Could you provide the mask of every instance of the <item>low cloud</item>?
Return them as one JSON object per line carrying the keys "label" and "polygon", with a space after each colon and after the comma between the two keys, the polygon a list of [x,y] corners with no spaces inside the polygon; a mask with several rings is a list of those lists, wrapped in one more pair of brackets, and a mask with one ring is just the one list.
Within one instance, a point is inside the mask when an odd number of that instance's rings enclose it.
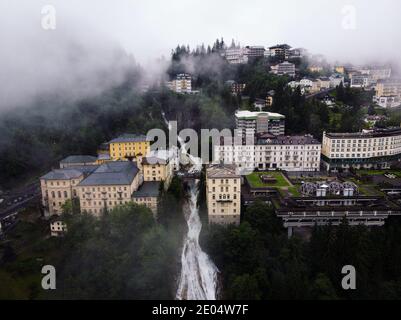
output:
{"label": "low cloud", "polygon": [[26,105],[36,98],[48,95],[56,95],[64,99],[72,100],[95,95],[112,86],[118,85],[124,80],[128,72],[136,67],[136,63],[133,57],[126,53],[118,43],[108,36],[78,20],[74,20],[72,16],[64,15],[57,16],[56,30],[46,30],[42,28],[41,21],[40,6],[34,6],[27,4],[27,6],[15,11],[11,15],[3,16],[0,25],[0,84],[0,110],[5,110],[19,106]]}

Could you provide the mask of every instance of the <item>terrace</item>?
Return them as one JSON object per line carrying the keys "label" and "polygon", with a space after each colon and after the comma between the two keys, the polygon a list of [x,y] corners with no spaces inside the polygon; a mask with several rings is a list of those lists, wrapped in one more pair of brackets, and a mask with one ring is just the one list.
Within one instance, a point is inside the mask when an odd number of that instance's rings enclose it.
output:
{"label": "terrace", "polygon": [[297,187],[293,185],[289,179],[281,172],[277,171],[272,171],[268,172],[255,172],[245,177],[251,191],[254,194],[262,192],[278,193],[283,196],[299,196],[299,192]]}

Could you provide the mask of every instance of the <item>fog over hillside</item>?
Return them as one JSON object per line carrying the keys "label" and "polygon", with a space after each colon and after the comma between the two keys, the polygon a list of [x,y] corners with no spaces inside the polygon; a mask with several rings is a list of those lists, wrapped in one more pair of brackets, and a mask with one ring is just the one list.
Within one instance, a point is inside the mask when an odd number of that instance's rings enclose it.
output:
{"label": "fog over hillside", "polygon": [[[305,47],[313,53],[322,53],[331,61],[362,63],[374,61],[397,64],[400,60],[401,44],[401,28],[398,16],[401,9],[401,2],[394,0],[384,0],[374,5],[365,1],[357,0],[324,2],[316,0],[286,0],[278,2],[256,0],[245,2],[223,0],[218,2],[173,0],[167,5],[161,0],[141,1],[122,0],[115,2],[100,0],[77,1],[3,0],[0,4],[0,37],[1,41],[0,60],[0,111],[28,103],[35,97],[55,93],[64,98],[77,98],[96,94],[109,87],[121,82],[129,69],[135,67],[137,60],[146,71],[145,75],[153,79],[164,72],[172,48],[179,44],[189,44],[192,48],[201,43],[210,44],[218,37],[223,37],[229,43],[234,39],[244,45],[262,45],[267,46],[285,42],[295,47]],[[44,30],[41,25],[42,9],[46,5],[52,5],[56,11],[56,30]],[[193,69],[193,62],[188,60],[188,66]]]}
{"label": "fog over hillside", "polygon": [[0,109],[7,109],[28,104],[34,99],[46,95],[56,94],[60,98],[69,100],[98,94],[108,87],[120,84],[128,71],[135,67],[136,63],[133,57],[126,52],[116,41],[109,36],[102,33],[70,15],[57,17],[57,28],[53,30],[44,30],[41,25],[40,6],[26,5],[20,10],[11,7],[14,14],[4,15],[7,10],[0,10],[2,14],[0,33],[0,38],[2,42],[0,53]]}

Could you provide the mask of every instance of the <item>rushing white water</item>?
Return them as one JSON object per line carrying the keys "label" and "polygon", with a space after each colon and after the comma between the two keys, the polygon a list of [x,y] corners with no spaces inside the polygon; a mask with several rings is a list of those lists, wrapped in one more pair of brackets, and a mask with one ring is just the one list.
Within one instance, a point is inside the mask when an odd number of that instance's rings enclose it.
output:
{"label": "rushing white water", "polygon": [[206,253],[202,250],[199,244],[199,236],[202,226],[199,216],[197,204],[198,190],[198,180],[191,185],[189,204],[189,211],[186,216],[188,228],[188,232],[185,239],[181,257],[182,268],[176,298],[182,300],[216,300],[217,278],[217,268]]}
{"label": "rushing white water", "polygon": [[[185,237],[181,257],[181,272],[177,289],[176,298],[180,300],[215,300],[216,298],[218,269],[210,258],[202,249],[199,243],[199,236],[202,226],[199,215],[197,201],[199,192],[198,187],[199,181],[195,180],[190,187],[190,197],[187,205],[184,209],[186,221],[188,227],[188,231]],[[187,152],[185,143],[179,136],[180,150],[181,156],[187,157],[191,165],[188,172],[200,172],[202,167],[202,163],[201,159],[193,156]],[[171,127],[163,113],[164,119],[170,131]]]}

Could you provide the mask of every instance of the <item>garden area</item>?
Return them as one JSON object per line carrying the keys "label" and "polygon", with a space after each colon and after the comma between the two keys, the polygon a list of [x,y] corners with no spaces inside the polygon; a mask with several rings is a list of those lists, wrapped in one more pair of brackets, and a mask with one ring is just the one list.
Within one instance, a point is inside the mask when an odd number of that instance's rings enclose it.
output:
{"label": "garden area", "polygon": [[360,170],[356,171],[357,174],[361,176],[372,176],[383,175],[387,174],[394,175],[398,178],[401,178],[401,171],[399,170],[371,170],[365,169],[367,170]]}
{"label": "garden area", "polygon": [[300,194],[297,186],[293,185],[281,172],[275,171],[271,171],[269,172],[255,172],[247,176],[246,178],[251,188],[273,188],[277,189],[279,193],[283,196],[289,195],[294,196],[299,196]]}
{"label": "garden area", "polygon": [[[291,183],[287,180],[281,172],[254,172],[246,177],[248,182],[252,188],[275,187],[290,187]],[[268,179],[263,180],[264,177],[267,177]]]}

